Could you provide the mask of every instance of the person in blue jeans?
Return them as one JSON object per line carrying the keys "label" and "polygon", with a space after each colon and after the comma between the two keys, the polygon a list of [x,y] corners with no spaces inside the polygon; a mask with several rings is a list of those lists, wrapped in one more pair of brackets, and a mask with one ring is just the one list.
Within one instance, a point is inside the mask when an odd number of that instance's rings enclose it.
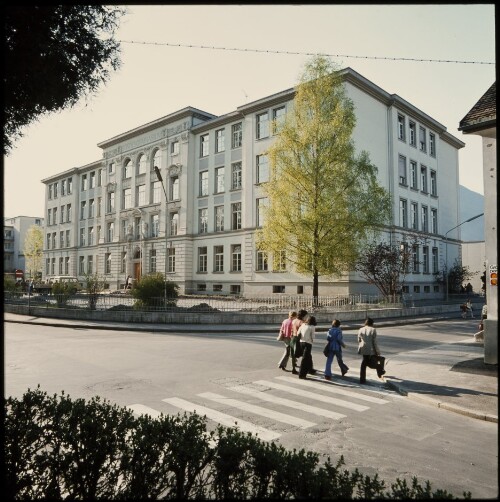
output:
{"label": "person in blue jeans", "polygon": [[342,354],[342,348],[346,348],[343,339],[342,331],[340,327],[340,320],[336,319],[332,321],[332,326],[328,332],[327,339],[329,342],[329,349],[324,374],[324,378],[327,380],[331,380],[332,374],[331,368],[334,357],[336,356],[338,364],[340,368],[342,376],[343,376],[347,373],[349,369],[343,361]]}

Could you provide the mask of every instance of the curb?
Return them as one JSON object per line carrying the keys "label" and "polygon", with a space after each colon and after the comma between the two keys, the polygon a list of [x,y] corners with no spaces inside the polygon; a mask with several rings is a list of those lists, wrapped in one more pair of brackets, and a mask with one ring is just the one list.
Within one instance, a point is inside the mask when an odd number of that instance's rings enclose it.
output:
{"label": "curb", "polygon": [[436,399],[408,390],[403,387],[398,385],[386,379],[386,384],[401,395],[413,400],[432,406],[436,406],[436,407],[472,418],[494,423],[498,423],[498,416],[482,412],[478,412],[456,405],[442,402]]}

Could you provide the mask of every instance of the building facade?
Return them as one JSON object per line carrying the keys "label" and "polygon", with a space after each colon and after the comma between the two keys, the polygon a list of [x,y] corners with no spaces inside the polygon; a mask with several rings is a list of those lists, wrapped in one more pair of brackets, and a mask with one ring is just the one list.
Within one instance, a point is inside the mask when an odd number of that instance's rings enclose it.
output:
{"label": "building facade", "polygon": [[[102,160],[41,180],[46,186],[46,221],[45,275],[79,275],[96,272],[105,276],[111,290],[122,288],[128,275],[135,279],[152,272],[163,272],[186,293],[266,295],[281,293],[311,295],[313,278],[296,274],[281,256],[269,256],[255,249],[255,232],[262,224],[262,209],[267,203],[262,188],[270,173],[266,152],[275,137],[274,125],[292,108],[295,92],[292,88],[244,105],[225,115],[218,116],[189,107],[97,144],[103,151]],[[354,102],[357,122],[353,137],[357,150],[366,150],[377,167],[379,181],[391,194],[393,201],[392,221],[383,238],[397,242],[416,234],[423,242],[413,250],[414,257],[405,292],[419,298],[442,296],[443,287],[436,283],[434,273],[443,269],[446,258],[450,264],[460,255],[460,229],[445,237],[445,231],[458,225],[458,150],[465,145],[446,131],[444,126],[397,95],[388,93],[348,67],[343,72],[347,94]],[[320,280],[320,294],[377,293],[354,272],[339,278]],[[155,168],[159,170],[162,181],[158,179]]]}

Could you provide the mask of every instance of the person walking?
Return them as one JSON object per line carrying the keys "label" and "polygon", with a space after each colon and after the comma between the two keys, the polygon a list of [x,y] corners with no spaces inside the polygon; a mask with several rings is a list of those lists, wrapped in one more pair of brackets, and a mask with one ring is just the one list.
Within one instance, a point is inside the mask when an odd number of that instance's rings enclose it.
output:
{"label": "person walking", "polygon": [[301,309],[298,313],[296,318],[292,322],[292,336],[290,344],[291,355],[292,359],[292,373],[298,375],[297,366],[297,358],[302,356],[300,341],[301,337],[298,333],[299,328],[303,323],[307,315],[307,310]]}
{"label": "person walking", "polygon": [[[366,384],[366,369],[370,362],[370,359],[372,355],[380,356],[380,351],[377,342],[377,332],[373,325],[374,325],[373,319],[367,318],[364,323],[364,327],[360,328],[358,335],[358,353],[362,355],[363,358],[361,363],[360,374],[360,384]],[[385,370],[377,370],[378,377],[381,378],[385,374]]]}
{"label": "person walking", "polygon": [[[473,311],[472,303],[471,302],[470,298],[468,298],[466,304],[466,313],[469,312],[470,312],[471,316],[471,318],[474,318]],[[465,314],[464,319],[466,316]]]}
{"label": "person walking", "polygon": [[125,291],[126,290],[131,288],[131,277],[129,274],[126,279],[125,287]]}
{"label": "person walking", "polygon": [[312,353],[312,346],[314,341],[316,321],[315,317],[311,315],[308,315],[299,329],[298,334],[302,337],[300,342],[303,353],[299,371],[299,379],[305,379],[307,374],[310,373],[314,374],[315,372],[313,368]]}
{"label": "person walking", "polygon": [[343,338],[342,331],[340,327],[341,323],[338,319],[332,320],[332,327],[328,330],[327,339],[329,343],[328,350],[328,354],[325,367],[324,376],[325,380],[331,380],[332,375],[331,366],[334,358],[336,358],[341,371],[342,377],[347,373],[349,369],[343,361],[342,354],[342,348],[346,347]]}
{"label": "person walking", "polygon": [[283,321],[280,329],[280,333],[278,339],[282,341],[285,345],[285,350],[283,355],[279,363],[278,367],[284,371],[286,371],[286,367],[290,356],[290,344],[292,336],[292,324],[293,320],[297,317],[297,313],[294,311],[290,311],[287,319]]}

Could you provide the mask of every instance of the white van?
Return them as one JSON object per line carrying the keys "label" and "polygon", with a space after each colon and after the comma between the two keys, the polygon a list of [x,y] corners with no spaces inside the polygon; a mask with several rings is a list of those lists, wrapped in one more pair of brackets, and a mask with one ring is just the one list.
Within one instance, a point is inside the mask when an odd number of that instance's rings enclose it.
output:
{"label": "white van", "polygon": [[77,291],[81,290],[83,288],[77,277],[71,276],[54,276],[49,279],[49,283],[51,284],[56,283],[69,283],[72,285],[74,285]]}

